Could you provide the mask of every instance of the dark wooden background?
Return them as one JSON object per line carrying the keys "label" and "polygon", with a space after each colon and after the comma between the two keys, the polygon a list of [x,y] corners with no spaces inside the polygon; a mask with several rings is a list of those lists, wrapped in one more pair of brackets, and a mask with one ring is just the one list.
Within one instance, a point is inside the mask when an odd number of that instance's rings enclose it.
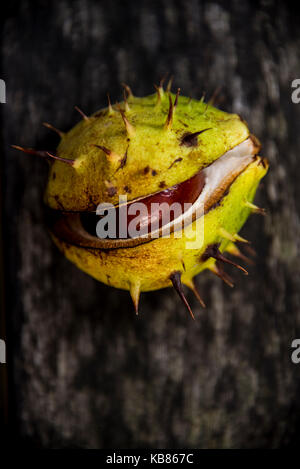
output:
{"label": "dark wooden background", "polygon": [[[8,362],[0,371],[8,376],[8,409],[11,438],[21,446],[49,448],[117,448],[158,447],[241,448],[295,446],[300,443],[300,366],[291,362],[291,341],[300,337],[300,264],[299,260],[300,152],[300,106],[291,102],[291,81],[300,77],[300,33],[298,12],[280,2],[171,0],[167,1],[64,1],[9,2],[7,14],[1,16],[1,78],[7,82],[7,104],[1,104],[1,156],[3,204],[2,220],[4,265],[2,272],[5,303]],[[198,286],[208,304],[205,311],[190,297],[197,320],[192,322],[172,289],[142,295],[140,317],[136,317],[128,294],[102,285],[78,270],[61,255],[52,243],[45,229],[42,197],[47,175],[47,165],[42,161],[10,149],[10,143],[54,151],[58,138],[41,125],[45,120],[65,131],[80,119],[73,107],[77,104],[88,114],[106,105],[106,91],[115,100],[121,99],[120,81],[128,83],[137,95],[149,94],[166,71],[175,75],[174,88],[181,87],[183,94],[200,98],[204,89],[210,97],[216,87],[222,86],[222,108],[240,113],[263,143],[262,154],[270,160],[270,169],[255,200],[268,211],[267,217],[252,216],[242,233],[252,241],[258,255],[248,278],[233,271],[236,286],[233,291],[208,272],[199,277]],[[1,408],[5,411],[5,382],[3,378]]]}

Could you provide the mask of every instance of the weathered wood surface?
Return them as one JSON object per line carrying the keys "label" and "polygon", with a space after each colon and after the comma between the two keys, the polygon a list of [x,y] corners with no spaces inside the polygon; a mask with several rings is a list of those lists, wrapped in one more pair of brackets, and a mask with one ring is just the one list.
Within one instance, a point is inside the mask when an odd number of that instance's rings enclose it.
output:
{"label": "weathered wood surface", "polygon": [[[56,3],[23,1],[12,5],[3,25],[2,40],[2,76],[7,86],[7,104],[1,105],[5,192],[4,211],[6,309],[8,333],[9,409],[14,428],[14,437],[24,444],[46,448],[63,447],[105,448],[114,447],[277,447],[299,444],[300,399],[300,367],[291,363],[291,341],[300,335],[299,249],[300,161],[300,105],[291,103],[291,81],[300,76],[300,33],[297,12],[288,10],[284,3],[260,2],[141,1],[137,2],[76,2],[64,0]],[[44,120],[66,131],[80,118],[72,107],[77,104],[88,114],[105,105],[107,89],[114,100],[121,99],[120,82],[128,82],[137,95],[148,94],[166,71],[175,75],[174,87],[180,86],[183,93],[199,98],[205,89],[209,95],[220,85],[224,99],[220,107],[240,113],[263,143],[263,154],[269,159],[271,168],[257,195],[257,203],[268,210],[267,218],[252,216],[243,231],[257,250],[257,261],[247,278],[233,271],[236,287],[232,290],[208,273],[199,277],[198,285],[208,305],[203,311],[194,299],[189,298],[198,320],[193,323],[171,289],[141,296],[141,315],[136,319],[128,293],[108,288],[85,275],[63,258],[52,243],[44,226],[42,197],[48,166],[42,161],[8,148],[12,143],[54,150],[58,138],[41,125]]]}

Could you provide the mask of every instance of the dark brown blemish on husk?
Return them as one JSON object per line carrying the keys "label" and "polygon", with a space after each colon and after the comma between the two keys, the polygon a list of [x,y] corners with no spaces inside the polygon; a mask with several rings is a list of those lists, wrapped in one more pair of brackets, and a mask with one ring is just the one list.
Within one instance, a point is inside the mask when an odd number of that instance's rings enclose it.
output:
{"label": "dark brown blemish on husk", "polygon": [[152,176],[156,176],[157,175],[157,171],[153,169],[152,172]]}
{"label": "dark brown blemish on husk", "polygon": [[63,204],[60,202],[59,197],[58,195],[54,195],[54,198],[57,203],[58,207],[59,205],[60,210],[64,210]]}
{"label": "dark brown blemish on husk", "polygon": [[198,141],[197,137],[204,132],[208,130],[211,130],[211,128],[207,128],[200,131],[196,132],[193,133],[189,132],[184,133],[182,137],[181,136],[181,141],[180,145],[183,146],[191,147],[195,147],[198,145]]}
{"label": "dark brown blemish on husk", "polygon": [[127,193],[131,193],[131,190],[129,186],[125,185],[124,187],[124,191]]}
{"label": "dark brown blemish on husk", "polygon": [[203,254],[202,253],[201,260],[204,262],[210,258],[210,257],[214,257],[214,253],[218,251],[220,244],[220,243],[209,244],[208,246]]}
{"label": "dark brown blemish on husk", "polygon": [[188,128],[188,125],[181,120],[179,118],[178,120],[184,127]]}
{"label": "dark brown blemish on husk", "polygon": [[114,197],[112,196],[116,195],[117,191],[117,188],[113,186],[111,186],[107,188],[107,193],[109,197]]}
{"label": "dark brown blemish on husk", "polygon": [[160,189],[161,188],[165,188],[166,186],[166,185],[165,181],[161,181],[159,184]]}
{"label": "dark brown blemish on husk", "polygon": [[180,158],[175,159],[168,168],[168,169],[172,168],[173,165],[178,162],[182,161],[183,158],[179,157]]}
{"label": "dark brown blemish on husk", "polygon": [[145,173],[143,174],[147,174],[150,170],[150,167],[148,166],[146,166],[143,171]]}
{"label": "dark brown blemish on husk", "polygon": [[259,162],[259,165],[262,165],[264,169],[266,169],[268,164],[267,161],[267,159],[265,158],[261,158]]}
{"label": "dark brown blemish on husk", "polygon": [[91,194],[87,193],[87,195],[89,202],[90,205],[93,209],[95,206],[95,202],[94,204],[93,196]]}
{"label": "dark brown blemish on husk", "polygon": [[116,172],[124,167],[127,161],[128,149],[130,147],[127,147],[126,151],[123,158],[121,159],[120,164],[116,171]]}

